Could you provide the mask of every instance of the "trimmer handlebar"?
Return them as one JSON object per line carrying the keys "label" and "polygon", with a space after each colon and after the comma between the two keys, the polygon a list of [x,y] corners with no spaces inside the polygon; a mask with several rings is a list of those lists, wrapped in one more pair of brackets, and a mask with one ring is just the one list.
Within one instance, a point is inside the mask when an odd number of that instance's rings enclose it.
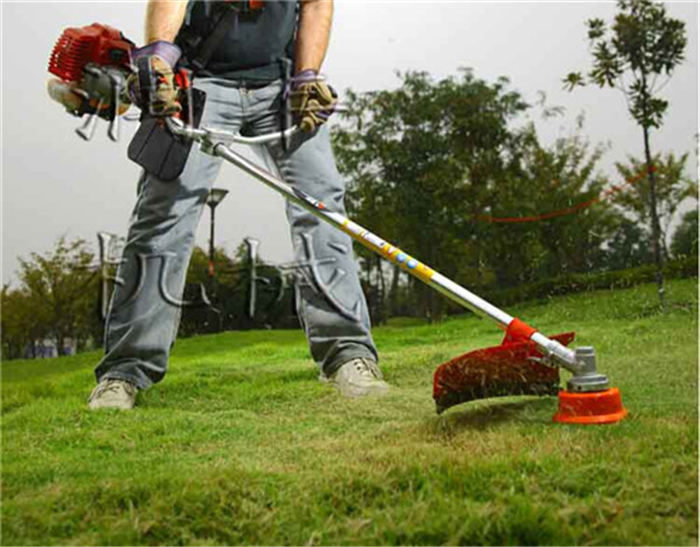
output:
{"label": "trimmer handlebar", "polygon": [[214,146],[218,144],[226,145],[236,143],[250,145],[266,144],[271,142],[289,139],[300,131],[299,126],[293,126],[284,131],[276,132],[263,135],[251,136],[245,136],[239,133],[235,133],[220,129],[204,127],[202,128],[195,128],[184,124],[179,118],[166,118],[166,123],[170,131],[174,134],[187,139],[191,139],[206,145]]}
{"label": "trimmer handlebar", "polygon": [[392,262],[449,298],[480,316],[494,321],[511,335],[530,340],[540,349],[547,364],[565,368],[574,374],[574,383],[579,382],[581,391],[603,389],[607,388],[607,378],[597,373],[592,348],[569,349],[557,341],[547,337],[424,264],[359,225],[336,212],[328,210],[325,205],[312,197],[288,185],[230,148],[230,144],[237,143],[252,145],[268,143],[288,138],[300,131],[299,127],[293,127],[285,131],[250,137],[224,130],[212,128],[195,128],[187,126],[179,119],[169,117],[166,122],[168,128],[176,135],[199,142],[205,152],[225,159],[293,202],[344,232],[363,245]]}

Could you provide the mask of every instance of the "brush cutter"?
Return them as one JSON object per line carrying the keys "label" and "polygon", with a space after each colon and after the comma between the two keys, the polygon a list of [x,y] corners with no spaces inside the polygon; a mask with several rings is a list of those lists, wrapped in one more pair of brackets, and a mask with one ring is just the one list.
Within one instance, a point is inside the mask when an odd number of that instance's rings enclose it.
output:
{"label": "brush cutter", "polygon": [[[196,116],[189,115],[191,126],[176,118],[166,119],[168,131],[181,143],[171,143],[158,160],[166,166],[173,146],[186,146],[197,141],[203,152],[223,158],[282,195],[286,199],[302,207],[444,295],[478,315],[492,320],[506,333],[502,345],[469,352],[439,366],[434,375],[433,397],[439,414],[454,405],[471,400],[510,395],[559,395],[559,409],[553,419],[558,422],[582,424],[610,423],[622,420],[626,414],[618,390],[610,387],[607,377],[597,372],[595,350],[591,347],[567,348],[574,338],[574,332],[547,337],[519,319],[511,316],[341,214],[330,210],[321,202],[284,182],[231,148],[231,144],[263,145],[277,140],[288,141],[299,129],[295,127],[281,133],[249,137],[213,128],[197,128]],[[98,24],[78,29],[67,29],[55,47],[50,62],[50,71],[62,79],[49,85],[50,94],[75,114],[88,113],[89,130],[78,131],[83,138],[90,138],[96,116],[103,114],[111,123],[109,135],[115,141],[118,135],[114,124],[120,113],[120,89],[125,73],[133,69],[129,61],[130,48],[134,45],[113,29]],[[559,389],[559,366],[572,373],[565,390]],[[163,124],[142,125],[140,130],[147,129],[146,141],[153,131],[165,130]],[[189,87],[190,104],[195,103]],[[135,149],[142,146],[137,137]],[[79,107],[72,104],[82,98]]]}
{"label": "brush cutter", "polygon": [[[355,240],[454,301],[478,315],[492,320],[506,332],[501,345],[464,354],[438,367],[434,375],[433,396],[439,413],[454,405],[471,400],[510,395],[559,395],[559,409],[554,420],[567,423],[607,423],[619,421],[626,415],[617,389],[609,387],[608,377],[597,372],[595,350],[591,347],[566,348],[574,340],[574,332],[547,337],[519,319],[511,316],[339,213],[328,210],[324,204],[304,192],[290,186],[261,167],[233,150],[230,146],[235,143],[258,145],[292,137],[298,129],[292,128],[283,133],[251,137],[210,128],[196,128],[185,126],[179,119],[168,119],[168,126],[173,133],[183,138],[199,142],[203,152],[223,158],[291,201],[347,234]],[[559,389],[559,366],[573,373],[564,392]]]}

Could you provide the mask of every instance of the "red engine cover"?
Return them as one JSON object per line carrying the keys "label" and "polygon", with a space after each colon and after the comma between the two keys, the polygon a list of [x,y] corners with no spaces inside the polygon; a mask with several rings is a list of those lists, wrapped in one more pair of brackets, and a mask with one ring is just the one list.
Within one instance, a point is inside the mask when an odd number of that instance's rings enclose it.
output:
{"label": "red engine cover", "polygon": [[103,66],[121,66],[128,68],[131,63],[131,51],[134,46],[132,42],[124,38],[120,31],[106,25],[96,23],[83,27],[73,27],[65,29],[55,45],[49,61],[49,72],[68,82],[77,82],[82,79],[84,67],[89,63],[93,63]]}

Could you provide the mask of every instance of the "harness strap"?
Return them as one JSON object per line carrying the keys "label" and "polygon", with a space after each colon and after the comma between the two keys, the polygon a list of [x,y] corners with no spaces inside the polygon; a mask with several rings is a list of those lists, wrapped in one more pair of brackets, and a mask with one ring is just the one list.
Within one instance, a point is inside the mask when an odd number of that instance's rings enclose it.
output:
{"label": "harness strap", "polygon": [[152,68],[150,64],[150,58],[147,56],[137,58],[136,62],[138,71],[139,85],[139,89],[141,97],[141,103],[144,105],[150,105],[150,92],[152,88],[153,82]]}
{"label": "harness strap", "polygon": [[278,59],[282,80],[282,93],[279,117],[279,127],[281,135],[281,141],[282,149],[285,154],[288,152],[289,144],[287,139],[285,136],[285,132],[289,123],[289,116],[287,90],[292,69],[292,61],[283,57]]}
{"label": "harness strap", "polygon": [[234,29],[235,34],[238,23],[238,10],[232,7],[228,7],[219,18],[212,32],[198,49],[193,57],[189,58],[190,63],[194,73],[203,70],[206,66],[217,48],[230,29]]}

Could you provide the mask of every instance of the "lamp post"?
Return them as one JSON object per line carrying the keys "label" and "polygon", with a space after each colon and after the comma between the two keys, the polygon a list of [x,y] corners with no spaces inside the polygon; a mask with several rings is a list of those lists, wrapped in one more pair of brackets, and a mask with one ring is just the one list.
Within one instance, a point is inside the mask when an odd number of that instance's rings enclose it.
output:
{"label": "lamp post", "polygon": [[[227,194],[228,190],[217,188],[212,188],[209,193],[206,204],[210,207],[210,230],[209,253],[209,262],[208,266],[209,280],[209,288],[212,294],[212,298],[215,298],[215,246],[214,242],[215,226],[215,210]],[[221,332],[223,324],[223,319],[222,312],[213,307],[209,309],[217,315],[217,328],[216,332]]]}
{"label": "lamp post", "polygon": [[227,194],[228,190],[217,188],[212,188],[209,193],[208,198],[206,203],[210,208],[211,213],[210,218],[210,230],[209,253],[209,261],[208,268],[210,281],[213,283],[215,272],[215,247],[214,243],[215,223],[215,210]]}

